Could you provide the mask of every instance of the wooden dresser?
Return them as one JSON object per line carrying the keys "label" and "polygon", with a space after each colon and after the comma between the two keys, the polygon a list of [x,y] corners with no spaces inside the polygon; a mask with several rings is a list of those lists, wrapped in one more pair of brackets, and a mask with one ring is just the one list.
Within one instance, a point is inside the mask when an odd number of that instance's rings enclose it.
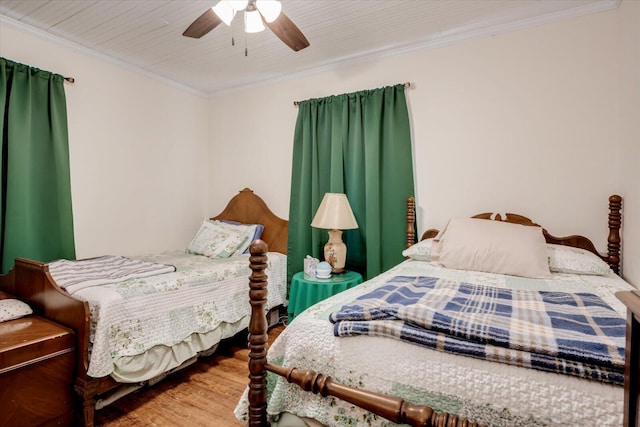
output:
{"label": "wooden dresser", "polygon": [[75,361],[74,356],[75,340],[73,331],[49,320],[35,315],[32,315],[0,323],[0,426],[70,426],[73,419],[73,382]]}

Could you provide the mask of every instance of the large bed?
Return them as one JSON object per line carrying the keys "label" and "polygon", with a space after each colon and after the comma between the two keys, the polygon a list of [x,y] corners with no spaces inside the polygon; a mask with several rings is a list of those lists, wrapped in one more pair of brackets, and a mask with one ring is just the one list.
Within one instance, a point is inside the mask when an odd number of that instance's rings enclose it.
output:
{"label": "large bed", "polygon": [[[263,304],[266,299],[265,246],[259,242],[252,245],[250,295],[253,313],[249,330],[250,384],[236,409],[236,417],[256,427],[270,423],[286,425],[322,425],[383,426],[404,423],[413,425],[462,426],[480,425],[501,426],[635,426],[638,421],[638,325],[640,294],[617,275],[620,265],[620,196],[610,197],[608,254],[600,256],[591,241],[581,236],[555,237],[542,228],[550,275],[541,279],[445,267],[431,258],[433,230],[426,232],[418,245],[413,245],[413,201],[409,201],[406,261],[375,278],[313,306],[294,319],[270,347],[267,358]],[[525,331],[512,349],[500,340],[502,319],[487,316],[487,309],[479,312],[489,320],[489,326],[475,323],[452,338],[445,335],[442,323],[462,324],[463,316],[430,323],[428,332],[414,326],[430,309],[434,318],[450,311],[447,305],[412,305],[405,311],[386,305],[388,296],[401,291],[413,297],[423,289],[443,291],[449,303],[482,289],[482,296],[509,294],[508,300],[493,299],[484,301],[485,306],[502,306],[525,314],[507,321],[507,329]],[[592,329],[610,329],[604,337],[587,336],[584,346],[566,331],[558,331],[553,350],[537,343],[541,338],[527,339],[529,330],[521,324],[531,313],[521,308],[533,305],[537,311],[549,300],[563,302],[560,319],[577,319],[573,306],[595,305],[597,314],[590,311],[586,323]],[[537,227],[530,219],[519,215],[480,214],[477,218]],[[494,333],[480,345],[462,343],[471,328]],[[547,330],[547,321],[536,317],[528,326]],[[443,293],[423,294],[420,301],[442,298]],[[469,313],[473,311],[468,299],[461,299]],[[597,355],[592,353],[593,347],[603,351]],[[453,353],[450,349],[461,350],[465,355]]]}
{"label": "large bed", "polygon": [[27,302],[36,313],[73,329],[76,340],[76,375],[74,386],[79,402],[75,415],[84,426],[93,426],[94,411],[122,396],[143,386],[157,382],[173,371],[184,368],[201,356],[213,353],[220,341],[247,329],[251,312],[246,301],[246,282],[251,272],[248,266],[248,239],[258,230],[271,247],[269,270],[275,281],[269,285],[270,296],[267,306],[272,324],[279,320],[279,310],[286,301],[286,253],[288,222],[272,213],[263,200],[249,189],[244,189],[231,199],[221,213],[203,221],[194,238],[185,249],[137,257],[106,256],[80,260],[60,260],[47,264],[25,259],[17,259],[14,267],[7,275],[0,277],[0,289]]}

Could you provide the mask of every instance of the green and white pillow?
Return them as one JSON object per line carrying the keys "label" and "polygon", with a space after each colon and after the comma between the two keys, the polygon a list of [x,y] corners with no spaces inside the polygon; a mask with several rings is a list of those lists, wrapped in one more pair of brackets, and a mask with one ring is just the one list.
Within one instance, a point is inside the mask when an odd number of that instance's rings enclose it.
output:
{"label": "green and white pillow", "polygon": [[245,236],[245,240],[234,252],[231,256],[239,255],[247,252],[249,246],[253,240],[258,226],[257,224],[234,224],[222,221],[211,221],[216,223],[222,227],[225,227],[236,232],[242,232]]}
{"label": "green and white pillow", "polygon": [[583,249],[563,245],[547,244],[547,252],[550,271],[558,273],[564,273],[590,275],[600,275],[604,276],[608,274],[612,271],[607,263],[591,252]]}
{"label": "green and white pillow", "polygon": [[233,255],[247,241],[247,231],[240,228],[234,228],[228,227],[218,221],[204,220],[195,236],[189,244],[186,250],[189,253],[206,256],[212,258],[227,258]]}
{"label": "green and white pillow", "polygon": [[29,315],[33,313],[31,307],[22,301],[15,299],[0,299],[0,322],[3,322],[16,319],[25,316]]}
{"label": "green and white pillow", "polygon": [[431,261],[431,253],[433,241],[433,237],[428,239],[425,239],[418,242],[403,251],[402,253],[404,257],[408,257],[415,260],[426,261]]}

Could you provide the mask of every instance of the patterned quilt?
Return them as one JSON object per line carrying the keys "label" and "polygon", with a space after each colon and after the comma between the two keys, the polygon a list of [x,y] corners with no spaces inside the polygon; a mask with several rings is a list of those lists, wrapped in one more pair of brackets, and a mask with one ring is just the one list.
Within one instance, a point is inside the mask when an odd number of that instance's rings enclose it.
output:
{"label": "patterned quilt", "polygon": [[[623,423],[623,387],[610,382],[599,381],[537,369],[533,369],[435,350],[402,340],[379,336],[360,335],[347,338],[334,336],[334,326],[328,317],[346,305],[352,305],[357,298],[385,286],[395,277],[438,277],[452,282],[487,286],[503,289],[584,294],[595,294],[621,317],[625,316],[626,308],[615,296],[616,292],[633,288],[613,273],[604,276],[555,273],[548,279],[533,279],[488,273],[447,269],[423,261],[407,260],[387,272],[314,305],[296,317],[269,347],[268,362],[283,366],[315,370],[348,385],[400,397],[413,404],[422,404],[494,427],[570,427],[597,426],[618,427]],[[311,394],[275,375],[268,373],[268,418],[273,422],[284,412],[312,418],[327,426],[342,427],[391,427],[396,425],[339,399]],[[247,421],[247,389],[234,412],[239,420]],[[495,345],[495,351],[504,351],[504,347]]]}
{"label": "patterned quilt", "polygon": [[495,287],[463,283],[435,277],[395,276],[385,285],[360,297],[330,315],[336,336],[370,335],[396,338],[438,350],[499,362],[577,376],[617,384],[624,384],[625,320],[595,294],[502,289]]}
{"label": "patterned quilt", "polygon": [[[88,374],[97,378],[112,374],[123,366],[119,362],[143,354],[152,348],[169,347],[187,341],[193,343],[197,341],[194,334],[205,334],[225,325],[235,324],[248,319],[250,314],[248,298],[249,255],[241,255],[223,259],[212,259],[204,256],[189,254],[182,250],[161,253],[138,258],[149,263],[176,266],[176,271],[92,286],[84,287],[73,293],[74,297],[88,302],[90,311],[90,356]],[[268,308],[275,307],[286,302],[286,255],[270,252],[267,270],[269,278]]]}

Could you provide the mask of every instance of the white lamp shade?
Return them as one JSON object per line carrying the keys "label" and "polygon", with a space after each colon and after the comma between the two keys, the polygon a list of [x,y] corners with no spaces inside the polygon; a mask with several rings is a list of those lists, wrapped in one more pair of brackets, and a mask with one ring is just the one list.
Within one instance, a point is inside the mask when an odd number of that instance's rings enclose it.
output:
{"label": "white lamp shade", "polygon": [[212,8],[215,14],[228,26],[230,26],[236,12],[230,4],[226,1],[222,0]]}
{"label": "white lamp shade", "polygon": [[245,32],[250,33],[255,33],[263,31],[265,28],[261,18],[259,10],[254,10],[252,11],[245,11]]}
{"label": "white lamp shade", "polygon": [[342,230],[351,229],[357,229],[358,225],[345,194],[339,193],[326,193],[324,196],[310,226],[317,228]]}
{"label": "white lamp shade", "polygon": [[280,2],[276,0],[257,0],[255,4],[257,8],[264,18],[266,22],[271,23],[280,15],[281,9],[282,7]]}

